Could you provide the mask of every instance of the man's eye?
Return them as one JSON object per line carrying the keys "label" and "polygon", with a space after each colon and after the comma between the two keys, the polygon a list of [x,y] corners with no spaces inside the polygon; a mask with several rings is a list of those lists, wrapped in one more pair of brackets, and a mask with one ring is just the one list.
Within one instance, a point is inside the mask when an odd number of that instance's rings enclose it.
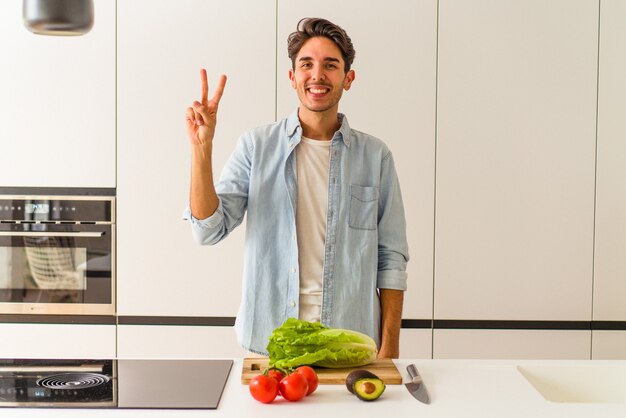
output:
{"label": "man's eye", "polygon": [[334,64],[327,64],[326,67],[328,69],[334,69],[338,67]]}
{"label": "man's eye", "polygon": [[311,64],[309,63],[303,63],[301,66],[301,68],[303,68],[307,69],[311,67]]}

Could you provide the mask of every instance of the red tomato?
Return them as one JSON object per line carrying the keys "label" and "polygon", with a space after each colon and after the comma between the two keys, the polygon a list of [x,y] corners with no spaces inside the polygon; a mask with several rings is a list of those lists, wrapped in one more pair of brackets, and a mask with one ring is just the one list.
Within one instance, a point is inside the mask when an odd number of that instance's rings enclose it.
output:
{"label": "red tomato", "polygon": [[278,383],[275,379],[263,374],[260,374],[255,376],[250,380],[249,385],[249,389],[251,394],[253,398],[260,402],[265,403],[271,403],[276,397],[279,391]]}
{"label": "red tomato", "polygon": [[318,377],[316,373],[312,367],[308,366],[301,366],[297,368],[295,372],[304,375],[308,383],[308,387],[307,396],[313,393],[317,389],[319,381]]}
{"label": "red tomato", "polygon": [[301,399],[306,396],[308,389],[308,383],[306,378],[303,374],[294,372],[286,377],[280,381],[279,386],[279,390],[282,396],[289,401],[297,401]]}
{"label": "red tomato", "polygon": [[270,377],[274,378],[277,382],[279,382],[285,377],[284,373],[280,370],[275,368],[272,368],[267,371],[267,375]]}

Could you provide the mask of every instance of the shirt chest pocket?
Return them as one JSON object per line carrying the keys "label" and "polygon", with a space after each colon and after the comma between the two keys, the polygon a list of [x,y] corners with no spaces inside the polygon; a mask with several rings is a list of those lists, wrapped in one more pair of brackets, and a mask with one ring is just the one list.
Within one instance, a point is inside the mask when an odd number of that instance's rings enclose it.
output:
{"label": "shirt chest pocket", "polygon": [[361,186],[350,184],[350,191],[349,226],[356,229],[375,230],[377,227],[379,188],[371,186]]}

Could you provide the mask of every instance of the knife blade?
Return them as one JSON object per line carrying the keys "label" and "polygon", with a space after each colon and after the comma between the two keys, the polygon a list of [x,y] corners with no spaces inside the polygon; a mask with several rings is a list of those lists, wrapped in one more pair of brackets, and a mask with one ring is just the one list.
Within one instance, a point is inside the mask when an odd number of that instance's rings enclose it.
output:
{"label": "knife blade", "polygon": [[426,404],[430,404],[430,398],[426,388],[421,377],[414,364],[407,365],[407,371],[412,381],[405,383],[405,385],[410,394],[418,400]]}

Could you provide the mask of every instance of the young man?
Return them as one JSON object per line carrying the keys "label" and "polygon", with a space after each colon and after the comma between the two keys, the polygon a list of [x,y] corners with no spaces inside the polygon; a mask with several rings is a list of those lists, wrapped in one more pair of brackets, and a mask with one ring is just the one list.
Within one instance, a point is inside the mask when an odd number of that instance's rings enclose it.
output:
{"label": "young man", "polygon": [[213,181],[211,157],[218,105],[227,79],[221,76],[213,98],[209,101],[206,72],[201,70],[202,98],[186,111],[187,129],[192,151],[191,203],[184,216],[191,221],[194,237],[202,244],[214,244],[226,237],[247,216],[243,295],[235,326],[240,345],[248,351],[265,355],[269,334],[289,317],[320,322],[328,326],[355,330],[370,335],[379,345],[379,357],[397,358],[399,354],[399,337],[408,252],[403,204],[392,155],[380,140],[350,128],[346,117],[337,110],[344,90],[349,90],[356,76],[351,67],[355,53],[350,39],[343,29],[325,19],[302,19],[288,39],[288,52],[293,64],[288,75],[300,101],[300,107],[287,118],[273,124],[254,129],[242,135],[216,186]]}

